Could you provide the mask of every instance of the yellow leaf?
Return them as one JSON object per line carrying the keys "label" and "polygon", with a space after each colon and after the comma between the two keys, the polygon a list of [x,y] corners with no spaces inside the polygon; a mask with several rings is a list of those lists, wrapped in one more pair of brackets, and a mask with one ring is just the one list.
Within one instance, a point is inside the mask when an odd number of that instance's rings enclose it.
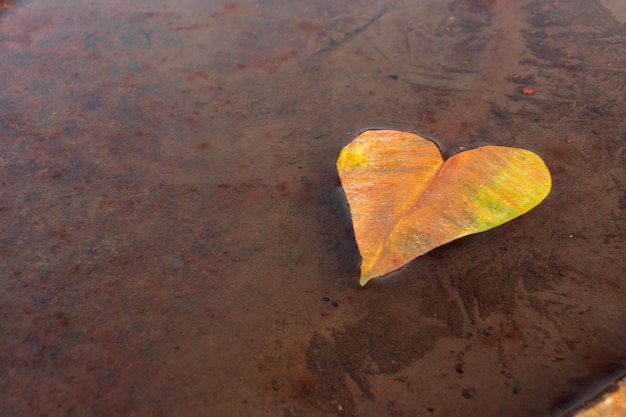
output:
{"label": "yellow leaf", "polygon": [[486,146],[456,154],[444,162],[437,146],[432,142],[412,133],[384,130],[371,130],[362,133],[342,150],[337,163],[340,179],[350,206],[355,236],[362,257],[361,274],[361,286],[371,279],[385,275],[398,269],[408,262],[434,248],[464,236],[488,230],[524,214],[542,201],[551,189],[550,173],[541,158],[528,150],[496,146]]}

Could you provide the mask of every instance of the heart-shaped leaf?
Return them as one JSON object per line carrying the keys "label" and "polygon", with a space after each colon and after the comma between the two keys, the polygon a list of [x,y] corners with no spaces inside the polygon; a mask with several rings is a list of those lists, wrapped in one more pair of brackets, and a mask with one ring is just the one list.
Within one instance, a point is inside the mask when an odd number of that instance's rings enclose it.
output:
{"label": "heart-shaped leaf", "polygon": [[412,133],[383,130],[371,130],[362,133],[342,150],[337,163],[339,176],[350,206],[355,236],[362,257],[361,274],[361,285],[374,278],[382,276],[398,269],[408,262],[434,248],[464,236],[484,231],[505,223],[525,213],[540,203],[552,189],[550,173],[541,158],[528,150],[497,146],[486,146],[458,153],[444,162],[436,144]]}

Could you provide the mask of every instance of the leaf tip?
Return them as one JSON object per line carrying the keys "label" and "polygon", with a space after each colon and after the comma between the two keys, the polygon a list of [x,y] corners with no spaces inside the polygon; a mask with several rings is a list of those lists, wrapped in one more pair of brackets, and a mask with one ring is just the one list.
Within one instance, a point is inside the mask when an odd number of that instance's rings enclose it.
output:
{"label": "leaf tip", "polygon": [[372,273],[372,270],[370,270],[365,272],[361,272],[360,282],[360,286],[363,287],[371,280],[379,277],[382,275],[379,275]]}

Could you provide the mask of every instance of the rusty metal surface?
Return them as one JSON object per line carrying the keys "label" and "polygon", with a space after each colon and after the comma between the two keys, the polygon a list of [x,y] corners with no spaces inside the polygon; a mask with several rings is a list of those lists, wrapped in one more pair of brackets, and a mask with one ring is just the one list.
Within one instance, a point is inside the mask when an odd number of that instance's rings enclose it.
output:
{"label": "rusty metal surface", "polygon": [[567,416],[578,417],[620,417],[626,415],[626,377],[623,377],[606,387],[603,387],[603,392],[590,399],[585,401],[574,410],[566,414]]}
{"label": "rusty metal surface", "polygon": [[[217,2],[39,0],[0,2],[0,374],[0,407],[6,416],[48,415],[219,416],[554,416],[626,365],[626,261],[624,257],[626,190],[625,112],[626,33],[620,4],[610,0],[302,1]],[[542,156],[553,174],[553,193],[534,211],[502,227],[445,245],[412,262],[400,272],[362,289],[358,283],[358,253],[334,164],[340,149],[367,127],[415,131],[438,142],[444,155],[483,144],[525,147]]]}

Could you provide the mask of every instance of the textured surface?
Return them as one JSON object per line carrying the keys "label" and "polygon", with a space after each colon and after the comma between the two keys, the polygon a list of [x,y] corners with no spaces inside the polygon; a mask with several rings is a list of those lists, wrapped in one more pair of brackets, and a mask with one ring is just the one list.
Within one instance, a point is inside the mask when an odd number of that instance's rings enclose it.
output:
{"label": "textured surface", "polygon": [[[626,195],[625,102],[626,45],[624,25],[597,1],[463,0],[437,1],[268,1],[246,2],[130,0],[92,1],[15,1],[0,14],[0,370],[0,407],[3,416],[348,416],[548,416],[577,401],[624,365]],[[536,209],[501,228],[455,241],[421,257],[392,279],[358,286],[358,254],[334,165],[341,149],[368,127],[418,132],[437,141],[446,157],[458,150],[486,144],[525,148],[543,156],[553,175],[553,192]]]}
{"label": "textured surface", "polygon": [[573,417],[620,417],[626,415],[626,377],[623,377],[611,385],[601,394],[596,398],[589,401],[581,409],[570,414]]}

